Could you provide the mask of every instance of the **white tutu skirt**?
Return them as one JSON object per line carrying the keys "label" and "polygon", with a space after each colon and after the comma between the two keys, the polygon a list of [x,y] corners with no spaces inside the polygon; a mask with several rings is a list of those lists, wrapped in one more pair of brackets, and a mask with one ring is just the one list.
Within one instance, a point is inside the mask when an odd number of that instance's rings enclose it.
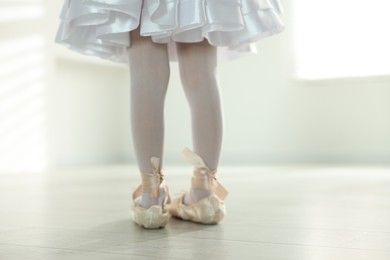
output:
{"label": "white tutu skirt", "polygon": [[130,32],[140,26],[142,36],[150,36],[154,43],[168,44],[169,57],[171,61],[177,61],[175,42],[199,42],[206,38],[211,45],[218,47],[218,61],[229,60],[239,57],[244,54],[257,52],[255,42],[263,38],[283,31],[284,25],[279,16],[282,12],[282,7],[278,0],[65,0],[62,9],[60,16],[61,21],[56,34],[55,42],[64,45],[73,50],[86,55],[92,55],[119,63],[128,63],[127,48],[131,47]]}

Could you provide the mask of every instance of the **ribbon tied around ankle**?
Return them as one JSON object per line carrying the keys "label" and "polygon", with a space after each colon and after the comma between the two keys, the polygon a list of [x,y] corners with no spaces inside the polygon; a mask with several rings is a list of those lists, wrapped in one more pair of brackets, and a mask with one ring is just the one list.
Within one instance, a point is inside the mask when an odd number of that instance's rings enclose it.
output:
{"label": "ribbon tied around ankle", "polygon": [[151,159],[152,171],[154,171],[150,174],[151,173],[143,173],[141,174],[142,180],[142,190],[148,192],[150,192],[151,196],[151,197],[155,198],[160,196],[160,186],[161,184],[164,180],[164,173],[162,169],[159,169],[160,165],[160,158],[156,157],[152,157]]}
{"label": "ribbon tied around ankle", "polygon": [[212,171],[209,169],[201,157],[189,149],[190,148],[185,147],[183,151],[183,155],[186,160],[192,164],[193,164],[196,169],[202,174],[207,175],[209,189],[215,193],[221,200],[224,200],[228,194],[228,192],[217,180],[217,171],[216,169]]}

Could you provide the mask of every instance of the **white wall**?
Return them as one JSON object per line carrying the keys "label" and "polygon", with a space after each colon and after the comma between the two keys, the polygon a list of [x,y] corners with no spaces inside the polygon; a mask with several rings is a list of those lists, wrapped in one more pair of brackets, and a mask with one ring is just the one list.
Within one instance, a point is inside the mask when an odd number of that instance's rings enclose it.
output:
{"label": "white wall", "polygon": [[[268,38],[258,43],[259,54],[221,65],[220,70],[220,79],[224,105],[225,125],[224,140],[221,163],[283,163],[287,162],[354,163],[390,163],[390,88],[390,77],[306,82],[296,81],[292,76],[293,67],[292,32],[289,26],[291,22],[291,2],[285,1],[285,12],[283,19],[287,26],[286,31],[279,35]],[[50,88],[51,148],[52,166],[71,166],[76,164],[134,162],[129,120],[129,75],[126,67],[91,57],[85,57],[53,44],[52,49],[56,55],[56,74]],[[172,74],[166,101],[165,156],[165,163],[184,163],[180,152],[184,146],[192,147],[189,112],[179,80],[176,64],[172,64]],[[60,3],[51,3],[52,13],[59,13]],[[59,20],[54,15],[51,30],[53,35]]]}
{"label": "white wall", "polygon": [[48,38],[50,34],[47,25],[50,20],[48,11],[46,7],[50,0],[12,0],[8,1],[0,1],[0,172],[19,171],[39,171],[45,168],[50,159],[48,139],[49,131],[48,112],[50,108],[48,103],[49,79],[53,72],[53,58],[48,51],[51,43]]}

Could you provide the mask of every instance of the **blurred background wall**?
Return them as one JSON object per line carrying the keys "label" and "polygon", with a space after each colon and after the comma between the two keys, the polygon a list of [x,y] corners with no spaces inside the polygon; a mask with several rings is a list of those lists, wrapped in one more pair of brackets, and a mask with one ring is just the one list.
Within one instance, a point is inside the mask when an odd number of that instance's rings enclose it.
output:
{"label": "blurred background wall", "polygon": [[[127,67],[94,57],[83,56],[54,43],[62,1],[36,0],[1,0],[0,34],[0,171],[19,171],[96,164],[135,163],[130,130],[129,75]],[[282,33],[258,42],[259,54],[222,64],[219,69],[224,108],[225,129],[221,160],[221,164],[296,163],[375,163],[390,164],[390,78],[387,74],[351,76],[346,77],[304,78],[297,73],[297,65],[300,61],[296,38],[299,32],[292,26],[297,24],[295,5],[300,1],[282,1],[285,11],[282,18],[288,28]],[[192,147],[189,109],[181,86],[176,63],[171,63],[171,78],[165,107],[165,164],[185,164],[180,153],[185,146]],[[333,51],[317,45],[317,52],[327,55]],[[356,63],[364,63],[357,54],[350,59],[356,59]],[[332,39],[332,32],[329,28],[327,39]],[[360,53],[370,53],[368,49],[360,49]]]}

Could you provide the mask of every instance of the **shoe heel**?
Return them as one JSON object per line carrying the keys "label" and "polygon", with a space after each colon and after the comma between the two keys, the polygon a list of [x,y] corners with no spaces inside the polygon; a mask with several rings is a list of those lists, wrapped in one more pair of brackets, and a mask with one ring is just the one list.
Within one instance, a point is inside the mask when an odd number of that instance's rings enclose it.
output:
{"label": "shoe heel", "polygon": [[[223,219],[226,214],[226,209],[224,201],[229,192],[217,181],[217,174],[216,170],[211,171],[204,162],[201,157],[186,147],[183,151],[183,155],[185,159],[194,165],[194,176],[192,180],[191,186],[194,187],[211,191],[211,195],[198,201],[194,201],[189,193],[183,193],[172,201],[172,202],[167,208],[171,215],[182,219],[204,224],[217,224]],[[186,194],[188,197],[188,201],[184,202]]]}
{"label": "shoe heel", "polygon": [[[164,228],[171,216],[165,208],[166,205],[170,203],[170,196],[168,187],[165,185],[163,169],[159,169],[160,159],[156,157],[152,157],[151,161],[153,169],[153,173],[151,174],[142,173],[142,183],[133,193],[133,206],[131,210],[131,217],[134,222],[139,225],[147,229],[151,229]],[[141,207],[140,203],[142,192],[145,191],[149,192],[155,197],[160,196],[160,189],[163,188],[165,192],[165,198],[162,205],[160,206],[155,205],[148,208]]]}

